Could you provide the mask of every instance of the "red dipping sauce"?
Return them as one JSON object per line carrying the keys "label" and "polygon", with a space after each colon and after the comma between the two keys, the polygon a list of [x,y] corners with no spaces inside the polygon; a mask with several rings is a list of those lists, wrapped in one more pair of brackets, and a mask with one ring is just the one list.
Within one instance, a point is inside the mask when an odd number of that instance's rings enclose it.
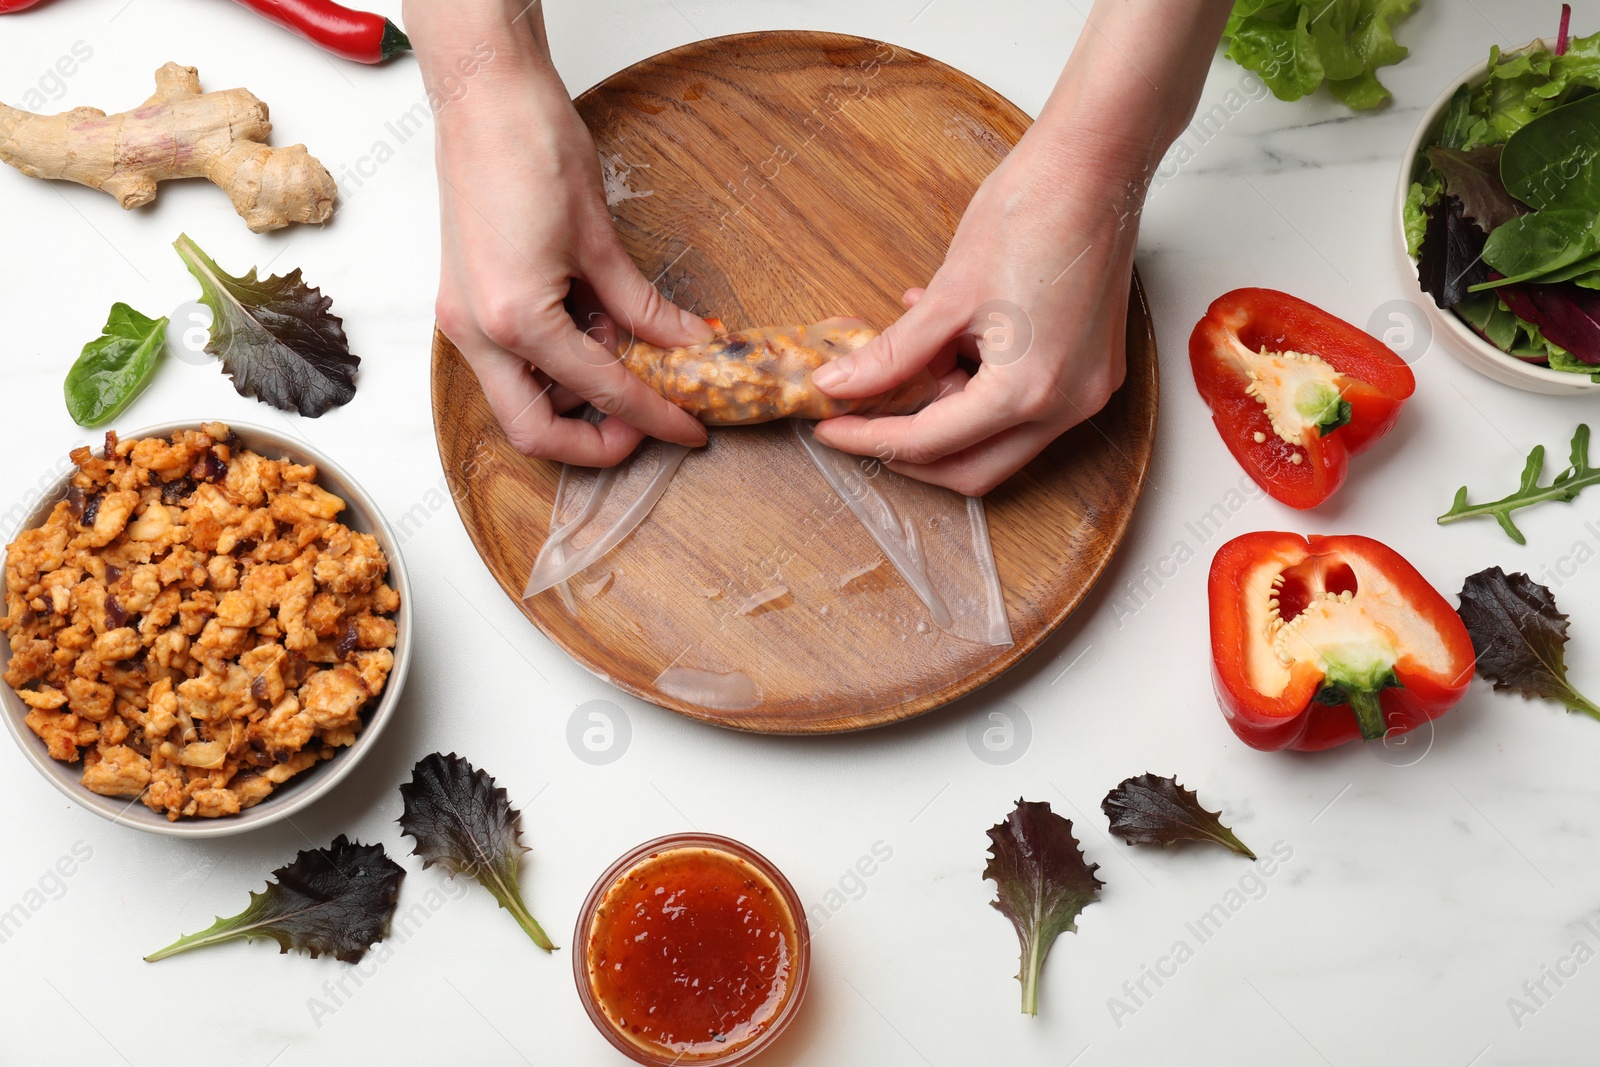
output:
{"label": "red dipping sauce", "polygon": [[591,1018],[613,1044],[638,1062],[648,1064],[733,1063],[749,1058],[772,1041],[799,1007],[808,969],[809,947],[803,911],[790,884],[766,859],[736,841],[705,835],[681,835],[650,842],[625,855],[597,882],[579,917],[574,958],[579,988]]}

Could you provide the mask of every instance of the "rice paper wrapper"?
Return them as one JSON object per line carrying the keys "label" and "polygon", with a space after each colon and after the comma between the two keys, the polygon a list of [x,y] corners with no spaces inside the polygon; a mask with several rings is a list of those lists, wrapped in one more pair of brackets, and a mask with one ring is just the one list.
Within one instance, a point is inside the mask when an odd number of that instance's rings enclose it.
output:
{"label": "rice paper wrapper", "polygon": [[[832,489],[858,520],[925,607],[931,622],[945,633],[980,644],[1008,648],[1013,642],[982,501],[896,474],[879,463],[829,448],[815,440],[810,421],[794,420],[794,436]],[[566,583],[608,554],[642,524],[665,493],[690,449],[647,438],[630,458],[612,469],[564,466],[554,502],[549,536],[535,561],[523,594],[524,600],[556,587],[570,611],[579,609]]]}
{"label": "rice paper wrapper", "polygon": [[690,449],[648,437],[628,459],[614,468],[601,469],[564,465],[553,506],[549,536],[535,561],[523,594],[524,600],[559,585],[565,603],[572,610],[577,608],[565,583],[609,553],[644,521],[666,490]]}
{"label": "rice paper wrapper", "polygon": [[868,460],[874,471],[869,477],[860,457],[832,449],[815,440],[812,422],[795,421],[795,434],[821,474],[854,514],[928,610],[932,622],[946,633],[981,644],[1008,648],[1013,642],[981,498],[967,498],[953,491],[899,475],[880,464]]}

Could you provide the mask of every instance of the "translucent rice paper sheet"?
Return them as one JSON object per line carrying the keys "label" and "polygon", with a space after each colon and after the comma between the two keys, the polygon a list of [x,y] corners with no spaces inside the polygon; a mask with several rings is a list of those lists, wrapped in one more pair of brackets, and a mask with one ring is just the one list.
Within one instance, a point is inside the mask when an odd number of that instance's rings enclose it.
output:
{"label": "translucent rice paper sheet", "polygon": [[535,561],[523,595],[526,599],[558,585],[569,610],[576,606],[564,583],[609,553],[643,522],[667,489],[689,448],[647,438],[631,457],[615,468],[601,469],[564,465],[554,502],[549,536]]}
{"label": "translucent rice paper sheet", "polygon": [[814,438],[811,421],[794,421],[796,436],[817,467],[925,605],[934,624],[946,632],[977,643],[1005,647],[1013,644],[982,501],[896,474],[880,464],[826,447]]}

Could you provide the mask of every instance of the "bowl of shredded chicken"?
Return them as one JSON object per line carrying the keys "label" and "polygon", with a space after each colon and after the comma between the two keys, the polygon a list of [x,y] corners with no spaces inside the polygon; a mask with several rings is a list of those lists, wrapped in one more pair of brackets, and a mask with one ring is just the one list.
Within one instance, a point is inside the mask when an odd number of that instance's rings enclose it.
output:
{"label": "bowl of shredded chicken", "polygon": [[403,683],[409,645],[409,587],[392,532],[371,500],[338,466],[299,442],[267,429],[211,423],[154,428],[122,439],[109,431],[103,449],[75,448],[66,480],[43,500],[5,552],[3,632],[10,650],[0,689],[8,725],[28,757],[58,788],[100,815],[146,830],[192,836],[226,835],[279,820],[319,798],[345,776],[387,723]]}

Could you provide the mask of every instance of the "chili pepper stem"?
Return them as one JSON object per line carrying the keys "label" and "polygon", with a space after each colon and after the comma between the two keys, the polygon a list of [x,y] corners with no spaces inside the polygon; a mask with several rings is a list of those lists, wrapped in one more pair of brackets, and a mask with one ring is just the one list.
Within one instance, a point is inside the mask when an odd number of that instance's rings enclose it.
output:
{"label": "chili pepper stem", "polygon": [[381,58],[386,60],[403,51],[411,50],[412,46],[407,35],[391,21],[386,20],[380,47]]}

